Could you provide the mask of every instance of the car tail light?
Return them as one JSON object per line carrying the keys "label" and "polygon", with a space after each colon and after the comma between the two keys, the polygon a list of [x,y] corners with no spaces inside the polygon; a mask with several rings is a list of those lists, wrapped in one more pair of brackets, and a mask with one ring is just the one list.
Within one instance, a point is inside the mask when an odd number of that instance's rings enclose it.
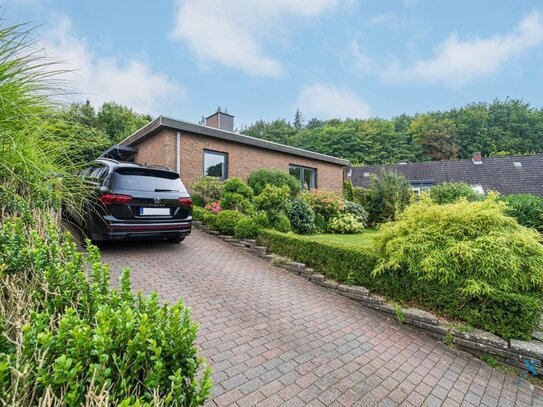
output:
{"label": "car tail light", "polygon": [[128,203],[132,201],[133,197],[129,195],[124,195],[107,193],[99,197],[100,201],[106,205],[117,204],[124,204]]}
{"label": "car tail light", "polygon": [[184,206],[191,207],[193,206],[193,202],[192,198],[188,197],[181,197],[183,198],[179,198],[178,200],[180,204],[180,206]]}

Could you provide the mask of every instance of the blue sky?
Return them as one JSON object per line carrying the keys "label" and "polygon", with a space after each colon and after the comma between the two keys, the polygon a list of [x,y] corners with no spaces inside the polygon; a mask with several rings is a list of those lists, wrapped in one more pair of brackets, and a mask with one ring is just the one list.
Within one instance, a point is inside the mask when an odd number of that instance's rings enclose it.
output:
{"label": "blue sky", "polygon": [[37,25],[37,44],[49,57],[62,60],[64,68],[77,70],[66,75],[79,94],[70,97],[76,100],[89,99],[95,106],[112,99],[144,113],[161,114],[196,122],[201,116],[210,114],[220,105],[236,116],[236,125],[247,124],[258,119],[292,118],[297,106],[306,118],[361,117],[385,117],[458,107],[474,101],[490,101],[495,98],[521,98],[536,107],[543,107],[543,4],[541,0],[479,1],[384,0],[378,1],[334,0],[252,0],[132,1],[8,0],[4,2],[4,18],[10,23],[30,22]]}

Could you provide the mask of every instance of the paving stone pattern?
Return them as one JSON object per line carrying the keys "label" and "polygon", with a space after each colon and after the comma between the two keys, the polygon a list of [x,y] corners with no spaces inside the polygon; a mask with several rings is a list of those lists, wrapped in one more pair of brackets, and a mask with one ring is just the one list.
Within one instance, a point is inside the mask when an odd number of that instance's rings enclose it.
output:
{"label": "paving stone pattern", "polygon": [[517,377],[497,371],[467,353],[449,349],[443,344],[390,318],[281,269],[272,266],[267,262],[195,229],[180,246],[159,242],[137,242],[105,245],[102,249],[104,261],[110,263],[114,280],[124,266],[132,267],[133,286],[136,291],[150,292],[156,289],[165,300],[175,301],[181,298],[193,309],[193,316],[201,325],[198,342],[204,356],[213,367],[214,391],[209,406],[424,406],[543,406],[543,389],[525,381],[516,386]]}

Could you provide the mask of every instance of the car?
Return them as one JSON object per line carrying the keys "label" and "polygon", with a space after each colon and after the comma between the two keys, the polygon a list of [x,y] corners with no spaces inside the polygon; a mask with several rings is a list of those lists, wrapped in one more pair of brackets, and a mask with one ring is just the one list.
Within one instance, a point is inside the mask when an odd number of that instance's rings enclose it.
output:
{"label": "car", "polygon": [[161,239],[176,243],[183,241],[191,232],[193,201],[182,182],[179,174],[166,167],[118,161],[106,158],[99,158],[80,173],[88,192],[78,210],[66,207],[66,214],[80,226],[85,236],[93,242],[139,239]]}

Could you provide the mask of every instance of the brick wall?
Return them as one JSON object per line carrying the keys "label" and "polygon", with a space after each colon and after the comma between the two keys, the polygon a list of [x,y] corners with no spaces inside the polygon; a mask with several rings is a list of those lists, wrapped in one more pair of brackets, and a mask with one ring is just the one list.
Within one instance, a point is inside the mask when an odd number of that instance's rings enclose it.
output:
{"label": "brick wall", "polygon": [[[186,186],[190,185],[203,175],[203,150],[206,149],[228,153],[228,177],[236,176],[246,179],[252,170],[259,168],[274,168],[288,172],[290,163],[317,169],[317,185],[318,189],[335,190],[342,190],[343,167],[339,165],[289,154],[219,139],[182,132],[181,137],[181,177]],[[176,143],[176,132],[171,130],[164,130],[138,145],[138,153],[136,157],[136,162],[166,165],[173,169],[177,166],[175,153]]]}

